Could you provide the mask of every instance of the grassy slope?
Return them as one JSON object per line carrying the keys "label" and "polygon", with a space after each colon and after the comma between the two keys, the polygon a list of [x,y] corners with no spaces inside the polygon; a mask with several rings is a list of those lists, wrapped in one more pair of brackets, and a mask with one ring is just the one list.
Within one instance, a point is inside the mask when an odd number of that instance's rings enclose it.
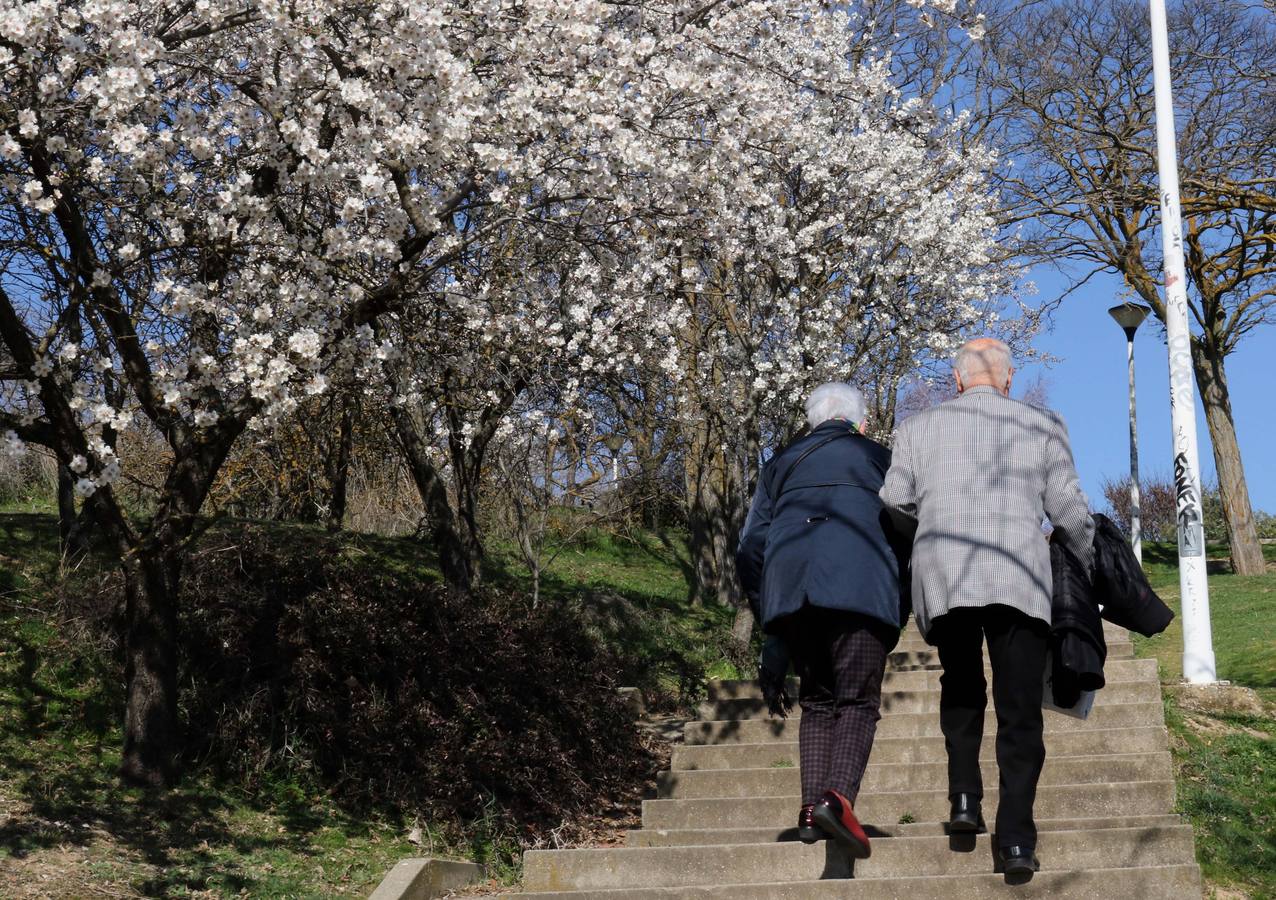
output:
{"label": "grassy slope", "polygon": [[[1178,807],[1194,825],[1198,859],[1209,884],[1257,898],[1276,898],[1276,575],[1241,577],[1222,573],[1209,576],[1211,619],[1219,678],[1254,689],[1267,708],[1228,711],[1225,704],[1201,703],[1185,697],[1167,696],[1166,707],[1178,779]],[[1181,681],[1182,626],[1178,617],[1164,633],[1149,639],[1135,636],[1136,652],[1159,659],[1163,681]],[[1145,564],[1155,590],[1178,613],[1180,596],[1174,546],[1170,545],[1145,546]],[[1276,561],[1276,546],[1265,547],[1269,562]]]}
{"label": "grassy slope", "polygon": [[[1244,577],[1220,573],[1209,576],[1211,621],[1219,678],[1260,690],[1276,702],[1276,576],[1270,575]],[[1145,547],[1145,566],[1154,589],[1178,613],[1180,596],[1176,552],[1172,545],[1158,544]],[[1159,660],[1163,680],[1176,681],[1182,678],[1182,620],[1177,616],[1164,633],[1149,639],[1135,636],[1140,655],[1154,656]],[[1268,562],[1276,562],[1276,545],[1265,545]],[[1211,548],[1211,556],[1224,554],[1225,550]],[[1211,564],[1211,571],[1223,566]]]}
{"label": "grassy slope", "polygon": [[[542,596],[569,596],[589,604],[608,640],[624,645],[627,656],[648,660],[679,658],[678,666],[694,679],[739,677],[735,666],[722,655],[723,636],[733,623],[734,611],[718,605],[691,605],[688,601],[688,571],[684,545],[677,538],[658,539],[652,534],[637,534],[627,539],[597,531],[579,535],[567,549],[547,553],[541,586]],[[494,542],[488,553],[495,578],[509,584],[526,586],[529,576],[514,547]],[[696,689],[666,671],[653,683],[639,685],[649,692],[659,692],[668,700]],[[598,601],[610,598],[624,598],[623,606]]]}
{"label": "grassy slope", "polygon": [[[90,559],[69,571],[58,558],[55,520],[38,502],[0,512],[0,897],[201,896],[306,897],[365,896],[396,860],[415,855],[484,854],[481,834],[466,848],[444,845],[425,822],[361,819],[296,784],[283,783],[250,793],[196,770],[176,790],[157,798],[119,787],[113,774],[119,762],[121,687],[72,646],[48,599],[53,584],[65,577],[90,585],[104,562]],[[626,632],[645,655],[672,651],[703,671],[729,676],[714,638],[730,625],[729,610],[688,608],[686,584],[672,549],[652,540],[634,544],[596,537],[558,555],[541,588],[547,594],[618,597],[641,614]],[[343,537],[348,554],[367,557],[370,564],[416,577],[438,578],[437,567],[412,541],[351,535]],[[509,549],[495,548],[492,577],[516,584],[525,576]],[[328,540],[313,528],[289,527],[291,541]],[[420,845],[409,844],[406,836],[414,825],[420,826]],[[227,537],[218,527],[205,540]]]}

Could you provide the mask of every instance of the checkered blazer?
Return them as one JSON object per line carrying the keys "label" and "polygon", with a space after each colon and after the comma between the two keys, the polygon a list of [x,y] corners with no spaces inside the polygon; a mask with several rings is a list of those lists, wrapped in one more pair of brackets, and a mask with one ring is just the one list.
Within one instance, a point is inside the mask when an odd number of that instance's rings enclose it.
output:
{"label": "checkered blazer", "polygon": [[900,525],[916,524],[912,558],[913,607],[923,635],[936,617],[954,608],[1005,604],[1050,623],[1052,585],[1049,550],[1041,526],[1046,517],[1089,571],[1092,561],[1093,521],[1079,484],[1065,425],[1058,415],[1006,397],[990,386],[975,386],[949,401],[904,420],[898,428],[890,467],[879,496]]}

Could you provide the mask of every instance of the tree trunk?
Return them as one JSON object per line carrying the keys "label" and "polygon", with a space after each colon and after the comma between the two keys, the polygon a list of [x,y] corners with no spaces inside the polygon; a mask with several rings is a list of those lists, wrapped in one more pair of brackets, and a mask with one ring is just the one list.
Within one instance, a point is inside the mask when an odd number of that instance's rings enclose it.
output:
{"label": "tree trunk", "polygon": [[159,787],[171,784],[177,774],[178,730],[177,701],[177,594],[181,563],[176,553],[140,549],[125,565],[127,595],[125,640],[127,697],[121,776],[126,783],[139,786]]}
{"label": "tree trunk", "polygon": [[690,442],[685,460],[685,489],[687,500],[688,548],[693,568],[692,605],[700,605],[707,600],[716,601],[719,591],[719,576],[715,546],[715,520],[718,516],[716,495],[710,483],[713,479],[711,467],[705,457],[703,437],[697,433]]}
{"label": "tree trunk", "polygon": [[731,631],[731,641],[730,654],[734,662],[744,678],[753,678],[756,674],[756,661],[749,652],[753,630],[754,618],[748,603],[741,603],[736,610],[736,614]]}
{"label": "tree trunk", "polygon": [[1255,525],[1233,419],[1224,366],[1224,357],[1219,353],[1209,353],[1199,340],[1193,339],[1191,343],[1193,365],[1211,438],[1224,516],[1228,528],[1233,569],[1239,575],[1256,575],[1265,573],[1265,564]]}
{"label": "tree trunk", "polygon": [[187,544],[197,525],[196,516],[233,443],[243,429],[245,420],[226,418],[207,441],[187,446],[175,459],[165,483],[161,502],[145,536],[130,538],[131,530],[113,496],[101,491],[93,497],[94,513],[107,532],[115,537],[126,578],[125,638],[124,643],[127,691],[121,778],[127,783],[146,786],[170,785],[177,779],[180,736],[177,709],[177,673],[179,642],[177,611],[181,571]]}
{"label": "tree trunk", "polygon": [[330,476],[331,496],[327,527],[329,531],[338,531],[342,528],[347,505],[348,478],[352,453],[354,406],[352,402],[346,401],[343,405],[338,442]]}
{"label": "tree trunk", "polygon": [[478,504],[481,485],[482,455],[466,451],[464,466],[457,466],[454,461],[454,469],[458,474],[456,481],[459,542],[465,565],[470,575],[471,584],[478,584],[481,579],[481,567],[483,556],[483,549],[478,521]]}
{"label": "tree trunk", "polygon": [[466,552],[455,523],[455,517],[444,482],[429,460],[425,446],[408,411],[401,406],[391,404],[390,411],[396,435],[424,508],[429,523],[430,541],[439,557],[440,566],[445,582],[455,589],[466,591],[473,586],[474,580]]}
{"label": "tree trunk", "polygon": [[739,489],[720,442],[707,425],[701,425],[691,437],[686,458],[686,489],[688,506],[689,548],[692,558],[695,579],[693,602],[713,602],[738,607],[743,602],[735,566],[735,547],[745,511],[740,500],[743,491]]}
{"label": "tree trunk", "polygon": [[65,554],[76,554],[86,552],[90,545],[90,536],[94,533],[96,521],[96,509],[99,498],[95,495],[88,497],[82,504],[77,514],[74,491],[74,476],[69,469],[59,465],[58,472],[57,498],[58,502],[60,546],[61,552]]}
{"label": "tree trunk", "polygon": [[72,474],[66,466],[59,464],[57,468],[57,495],[59,518],[59,531],[61,550],[64,554],[72,552],[72,538],[75,530],[76,518],[74,487]]}

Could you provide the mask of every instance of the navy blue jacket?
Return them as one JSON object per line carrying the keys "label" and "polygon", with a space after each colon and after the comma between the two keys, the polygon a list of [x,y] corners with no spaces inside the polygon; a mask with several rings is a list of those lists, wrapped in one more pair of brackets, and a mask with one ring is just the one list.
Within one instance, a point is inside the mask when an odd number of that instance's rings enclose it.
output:
{"label": "navy blue jacket", "polygon": [[778,620],[799,610],[805,604],[860,613],[899,628],[908,614],[907,575],[909,540],[895,533],[878,495],[891,461],[889,449],[854,431],[846,421],[829,420],[780,451],[763,469],[737,551],[737,564],[743,587],[764,630],[771,631]]}

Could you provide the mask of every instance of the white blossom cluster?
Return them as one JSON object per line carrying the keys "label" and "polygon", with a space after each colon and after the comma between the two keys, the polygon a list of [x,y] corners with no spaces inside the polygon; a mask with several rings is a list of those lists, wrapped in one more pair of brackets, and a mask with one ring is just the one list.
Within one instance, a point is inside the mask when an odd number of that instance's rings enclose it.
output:
{"label": "white blossom cluster", "polygon": [[[548,379],[557,403],[581,407],[597,378],[645,366],[726,405],[782,404],[815,374],[840,372],[881,333],[903,342],[911,353],[944,352],[1005,282],[990,260],[989,152],[959,142],[960,122],[933,124],[891,84],[885,50],[864,45],[854,4],[757,0],[711,5],[687,0],[532,0],[204,1],[177,5],[150,0],[0,0],[0,245],[10,262],[0,284],[30,346],[17,359],[21,382],[0,415],[8,450],[27,428],[74,419],[80,431],[71,465],[84,495],[118,479],[117,434],[144,425],[179,443],[234,427],[263,428],[334,386],[382,384],[391,365],[402,373],[395,400],[426,400],[444,384],[463,385],[479,403],[534,378]],[[955,0],[906,1],[938,17],[955,12]]]}

